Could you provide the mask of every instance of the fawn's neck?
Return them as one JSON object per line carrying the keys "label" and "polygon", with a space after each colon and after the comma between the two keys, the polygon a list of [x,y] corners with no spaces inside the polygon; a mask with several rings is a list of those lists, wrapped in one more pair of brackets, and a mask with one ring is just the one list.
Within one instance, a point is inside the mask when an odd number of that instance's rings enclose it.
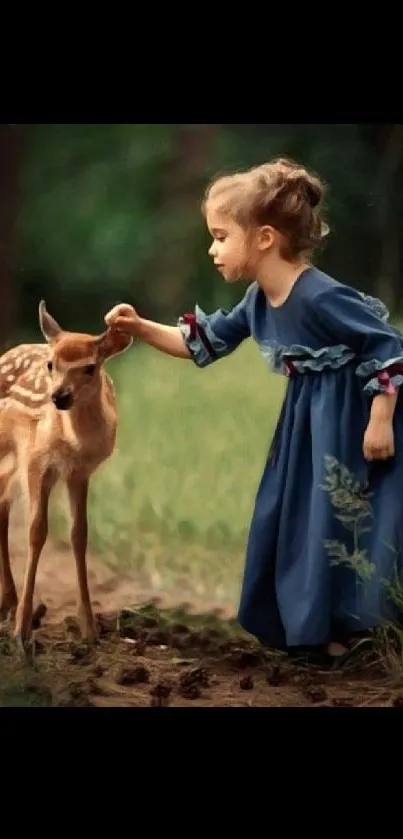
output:
{"label": "fawn's neck", "polygon": [[87,436],[108,427],[114,431],[115,419],[114,404],[108,384],[103,376],[99,382],[99,386],[96,391],[91,394],[91,398],[79,402],[68,411],[68,423],[77,437]]}

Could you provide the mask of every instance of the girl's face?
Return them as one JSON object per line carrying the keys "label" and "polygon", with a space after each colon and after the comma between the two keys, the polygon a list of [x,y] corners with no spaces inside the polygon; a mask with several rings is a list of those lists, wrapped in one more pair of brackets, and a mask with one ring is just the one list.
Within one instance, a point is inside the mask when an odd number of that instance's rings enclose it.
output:
{"label": "girl's face", "polygon": [[221,212],[212,205],[208,205],[206,209],[206,219],[208,229],[213,239],[209,254],[213,259],[215,266],[227,282],[233,282],[249,278],[253,272],[253,262],[254,250],[251,238],[231,217]]}

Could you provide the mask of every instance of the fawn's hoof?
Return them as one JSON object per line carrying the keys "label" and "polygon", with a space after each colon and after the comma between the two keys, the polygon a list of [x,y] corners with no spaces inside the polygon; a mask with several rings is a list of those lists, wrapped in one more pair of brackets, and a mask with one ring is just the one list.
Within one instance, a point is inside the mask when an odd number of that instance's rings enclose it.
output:
{"label": "fawn's hoof", "polygon": [[20,660],[25,663],[32,663],[35,658],[35,642],[33,638],[24,638],[21,633],[14,634],[14,642],[17,655]]}
{"label": "fawn's hoof", "polygon": [[93,645],[98,643],[99,639],[99,634],[94,628],[94,630],[84,633],[82,633],[82,641],[87,644],[89,645]]}
{"label": "fawn's hoof", "polygon": [[95,616],[86,614],[82,612],[78,614],[78,620],[81,638],[83,642],[90,644],[96,643],[100,636],[100,628]]}
{"label": "fawn's hoof", "polygon": [[99,638],[100,634],[98,626],[94,622],[94,624],[90,626],[86,625],[80,627],[81,631],[81,637],[82,641],[88,644],[93,644],[97,642]]}

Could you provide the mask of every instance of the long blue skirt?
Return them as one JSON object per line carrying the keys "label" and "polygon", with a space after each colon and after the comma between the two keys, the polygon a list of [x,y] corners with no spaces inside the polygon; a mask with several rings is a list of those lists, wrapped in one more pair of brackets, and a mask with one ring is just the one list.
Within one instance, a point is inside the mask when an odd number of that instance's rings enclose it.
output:
{"label": "long blue skirt", "polygon": [[362,448],[365,429],[369,419],[370,401],[360,385],[353,366],[349,364],[337,371],[307,372],[291,376],[282,410],[257,495],[249,536],[238,620],[246,630],[270,646],[282,649],[295,646],[324,644],[334,640],[337,632],[352,632],[376,626],[384,621],[401,619],[400,603],[403,538],[403,411],[400,391],[394,419],[396,453],[392,459],[368,463],[364,458]]}

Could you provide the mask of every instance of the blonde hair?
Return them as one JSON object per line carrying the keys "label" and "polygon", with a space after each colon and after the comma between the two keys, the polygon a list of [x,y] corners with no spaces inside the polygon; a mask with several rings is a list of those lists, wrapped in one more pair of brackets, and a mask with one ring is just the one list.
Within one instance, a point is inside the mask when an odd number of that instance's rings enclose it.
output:
{"label": "blonde hair", "polygon": [[269,225],[281,232],[286,240],[281,250],[283,258],[293,259],[310,252],[320,244],[330,230],[322,218],[322,206],[326,187],[317,175],[309,172],[301,165],[292,160],[281,157],[270,162],[252,168],[246,171],[216,177],[207,187],[202,204],[202,210],[205,216],[209,202],[217,201],[220,211],[231,216],[236,222],[246,230],[259,226]]}

